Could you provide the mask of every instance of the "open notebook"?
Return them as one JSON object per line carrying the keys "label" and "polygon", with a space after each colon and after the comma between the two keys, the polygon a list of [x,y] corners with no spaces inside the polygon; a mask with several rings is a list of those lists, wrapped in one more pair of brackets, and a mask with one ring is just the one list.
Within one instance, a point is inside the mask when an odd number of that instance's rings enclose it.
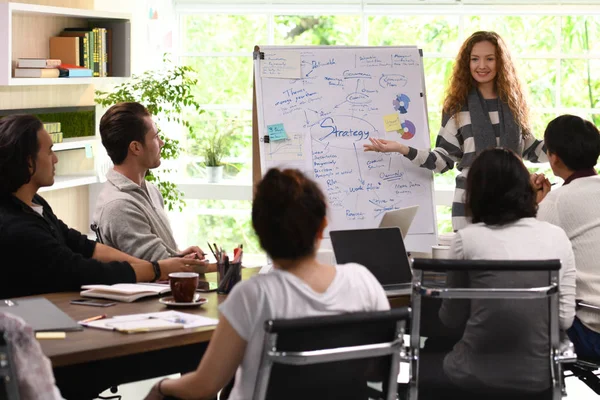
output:
{"label": "open notebook", "polygon": [[101,298],[125,302],[132,302],[138,299],[149,296],[155,296],[161,294],[168,293],[170,289],[169,285],[159,284],[116,284],[114,285],[86,285],[82,286],[82,289],[87,289],[80,292],[81,297]]}
{"label": "open notebook", "polygon": [[79,324],[86,327],[107,330],[115,331],[123,333],[139,333],[165,330],[189,328],[194,328],[217,325],[219,320],[198,315],[174,311],[163,311],[163,312],[136,314],[117,316],[108,319],[104,319],[88,322],[80,321]]}

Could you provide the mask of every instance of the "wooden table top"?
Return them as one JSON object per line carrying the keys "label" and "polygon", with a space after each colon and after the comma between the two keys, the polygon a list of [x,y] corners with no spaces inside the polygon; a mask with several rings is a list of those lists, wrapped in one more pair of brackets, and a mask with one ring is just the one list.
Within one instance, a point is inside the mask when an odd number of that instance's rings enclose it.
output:
{"label": "wooden table top", "polygon": [[[149,351],[184,345],[209,341],[215,328],[215,326],[186,329],[172,330],[135,334],[128,334],[85,327],[83,331],[67,332],[65,340],[40,340],[44,354],[50,358],[54,367],[64,366],[134,354]],[[43,295],[72,318],[77,321],[105,313],[109,318],[118,315],[166,311],[171,309],[212,318],[218,319],[218,305],[226,299],[227,295],[220,295],[215,292],[202,293],[202,297],[207,298],[209,302],[199,307],[185,308],[168,308],[159,302],[157,297],[151,297],[139,300],[132,303],[118,303],[110,307],[94,307],[69,304],[71,300],[81,297],[78,292],[66,292]],[[259,268],[242,269],[243,280],[258,273]],[[216,281],[216,273],[208,273],[204,275],[207,281]]]}
{"label": "wooden table top", "polygon": [[[40,340],[41,347],[45,355],[49,357],[54,368],[107,359],[174,347],[206,342],[212,337],[215,326],[185,329],[171,330],[133,334],[128,334],[85,327],[83,331],[67,332],[65,340]],[[206,297],[209,302],[199,307],[183,308],[168,308],[158,301],[158,297],[149,297],[130,303],[119,303],[110,307],[94,307],[69,304],[71,300],[80,298],[79,292],[65,292],[42,295],[76,321],[102,314],[106,314],[109,318],[113,316],[174,310],[219,319],[218,306],[226,299],[227,295],[220,295],[215,292],[202,293],[202,297]],[[392,307],[407,306],[410,302],[410,296],[402,296],[389,299]],[[259,272],[260,268],[242,268],[242,279],[247,279]],[[207,273],[203,276],[206,281],[216,282],[216,273]]]}

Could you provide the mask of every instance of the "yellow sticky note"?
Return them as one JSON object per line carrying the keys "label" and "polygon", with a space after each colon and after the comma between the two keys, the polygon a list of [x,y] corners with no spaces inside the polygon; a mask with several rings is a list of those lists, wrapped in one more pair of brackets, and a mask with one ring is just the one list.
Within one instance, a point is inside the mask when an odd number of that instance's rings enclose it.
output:
{"label": "yellow sticky note", "polygon": [[66,337],[66,333],[64,332],[36,332],[36,339],[65,339]]}
{"label": "yellow sticky note", "polygon": [[401,125],[399,117],[400,116],[396,113],[392,114],[384,115],[383,118],[384,123],[385,131],[396,131],[401,129]]}

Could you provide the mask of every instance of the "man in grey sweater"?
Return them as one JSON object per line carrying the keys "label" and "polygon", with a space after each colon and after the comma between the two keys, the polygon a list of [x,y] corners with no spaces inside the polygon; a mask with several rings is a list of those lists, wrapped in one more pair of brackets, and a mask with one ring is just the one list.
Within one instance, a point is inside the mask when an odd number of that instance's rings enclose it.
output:
{"label": "man in grey sweater", "polygon": [[93,221],[100,239],[103,243],[136,257],[150,261],[154,261],[176,256],[203,259],[205,255],[199,247],[193,246],[181,251],[177,247],[164,207],[163,199],[158,189],[144,179],[148,170],[160,166],[161,160],[160,152],[164,144],[147,109],[139,103],[131,102],[114,105],[103,116],[100,123],[100,132],[103,144],[114,166],[107,174],[107,179],[97,200]]}

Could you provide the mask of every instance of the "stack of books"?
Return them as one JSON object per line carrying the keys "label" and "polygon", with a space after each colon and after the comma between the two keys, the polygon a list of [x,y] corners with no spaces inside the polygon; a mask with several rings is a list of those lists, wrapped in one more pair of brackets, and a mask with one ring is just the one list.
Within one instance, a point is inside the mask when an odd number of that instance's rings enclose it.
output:
{"label": "stack of books", "polygon": [[20,58],[18,61],[14,76],[17,78],[56,78],[60,76],[60,72],[58,67],[61,63],[60,59],[29,58],[28,58]]}
{"label": "stack of books", "polygon": [[[85,76],[103,77],[112,76],[111,51],[112,34],[111,29],[103,28],[93,27],[91,28],[67,28],[62,31],[58,37],[54,37],[50,39],[50,57],[60,58],[64,64],[81,67],[90,70],[92,75]],[[81,75],[68,75],[71,76],[83,76]]]}
{"label": "stack of books", "polygon": [[61,131],[61,123],[59,122],[52,122],[50,123],[43,123],[43,126],[45,130],[49,133],[52,139],[53,143],[61,143],[63,140],[63,134]]}

